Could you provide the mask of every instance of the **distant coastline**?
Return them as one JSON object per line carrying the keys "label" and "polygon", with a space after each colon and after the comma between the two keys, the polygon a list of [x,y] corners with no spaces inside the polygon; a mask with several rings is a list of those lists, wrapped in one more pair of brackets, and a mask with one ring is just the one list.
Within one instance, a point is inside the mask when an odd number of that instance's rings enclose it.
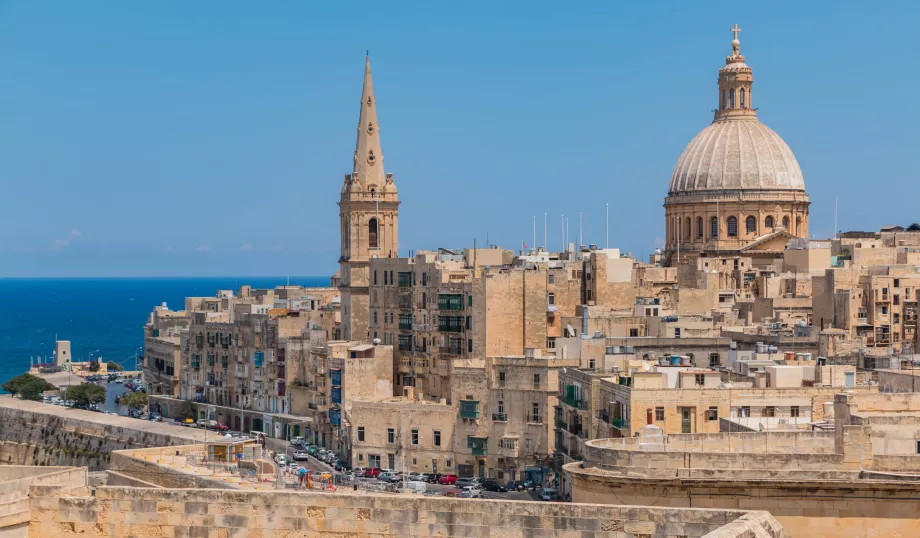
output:
{"label": "distant coastline", "polygon": [[73,357],[85,359],[91,354],[132,367],[134,354],[143,344],[142,328],[153,307],[165,303],[179,310],[188,296],[213,296],[219,288],[237,290],[240,285],[248,284],[256,288],[272,288],[286,284],[316,287],[329,285],[330,276],[271,276],[165,277],[0,277],[0,321],[0,384],[28,370],[30,357],[43,356],[50,357],[55,337],[72,342]]}

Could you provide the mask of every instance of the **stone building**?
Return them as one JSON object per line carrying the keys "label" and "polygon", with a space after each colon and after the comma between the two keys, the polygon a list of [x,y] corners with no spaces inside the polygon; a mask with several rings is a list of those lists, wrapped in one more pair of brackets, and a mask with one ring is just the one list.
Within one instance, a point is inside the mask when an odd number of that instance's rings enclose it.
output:
{"label": "stone building", "polygon": [[784,245],[792,237],[808,238],[808,215],[809,201],[800,167],[789,147],[776,133],[759,121],[752,97],[753,73],[740,52],[739,29],[735,24],[732,51],[718,75],[717,107],[713,122],[691,141],[678,160],[673,173],[665,206],[667,251],[671,264],[677,264],[680,256],[717,255],[734,255],[751,251],[781,252]]}
{"label": "stone building", "polygon": [[372,258],[398,257],[398,208],[400,203],[392,174],[384,172],[384,162],[380,139],[380,127],[377,117],[377,105],[372,82],[369,56],[366,61],[357,132],[357,139],[352,173],[345,176],[339,203],[340,213],[340,271],[341,311],[344,340],[368,340],[369,290],[369,263]]}
{"label": "stone building", "polygon": [[182,376],[182,340],[187,337],[190,318],[186,311],[172,311],[164,304],[153,309],[144,328],[144,359],[140,366],[144,379],[148,386],[148,393],[154,395],[163,395],[179,397],[180,393],[179,381]]}

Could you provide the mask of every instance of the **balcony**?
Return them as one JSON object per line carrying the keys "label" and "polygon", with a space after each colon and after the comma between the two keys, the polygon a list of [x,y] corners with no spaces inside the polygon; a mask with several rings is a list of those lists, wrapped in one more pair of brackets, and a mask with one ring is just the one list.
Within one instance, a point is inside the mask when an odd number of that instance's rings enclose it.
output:
{"label": "balcony", "polygon": [[441,316],[438,320],[438,330],[441,332],[449,332],[458,333],[464,331],[464,324],[462,316]]}
{"label": "balcony", "polygon": [[486,456],[487,454],[487,448],[485,447],[481,447],[479,448],[473,448],[472,451],[472,455],[475,456]]}
{"label": "balcony", "polygon": [[461,294],[440,294],[438,297],[438,309],[446,311],[459,311],[464,309],[463,298]]}
{"label": "balcony", "polygon": [[397,283],[399,288],[408,288],[412,286],[412,272],[399,272],[397,275]]}
{"label": "balcony", "polygon": [[611,426],[612,426],[616,428],[623,429],[627,427],[627,424],[625,420],[621,418],[611,418],[609,422]]}
{"label": "balcony", "polygon": [[557,418],[555,423],[556,427],[564,430],[568,430],[568,424],[565,420],[559,419]]}
{"label": "balcony", "polygon": [[479,401],[467,400],[460,400],[460,419],[476,419],[480,418],[479,405]]}
{"label": "balcony", "polygon": [[439,353],[443,355],[454,355],[458,356],[462,354],[462,348],[458,346],[443,346],[439,348]]}
{"label": "balcony", "polygon": [[492,420],[496,422],[506,422],[507,420],[507,415],[503,413],[493,413],[492,416]]}
{"label": "balcony", "polygon": [[567,394],[567,395],[561,398],[562,402],[571,407],[578,409],[583,409],[587,408],[587,402],[583,400],[579,399]]}
{"label": "balcony", "polygon": [[411,321],[405,322],[400,321],[399,324],[399,330],[406,331],[412,331],[413,329],[413,325]]}
{"label": "balcony", "polygon": [[191,368],[195,369],[199,369],[200,367],[200,361],[196,360],[192,360],[191,363]]}

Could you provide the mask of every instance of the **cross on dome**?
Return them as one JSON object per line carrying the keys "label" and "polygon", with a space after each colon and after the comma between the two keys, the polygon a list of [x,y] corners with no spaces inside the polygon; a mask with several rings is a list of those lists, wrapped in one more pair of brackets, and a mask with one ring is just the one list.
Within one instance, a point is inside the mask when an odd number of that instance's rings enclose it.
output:
{"label": "cross on dome", "polygon": [[738,40],[738,35],[741,31],[736,22],[731,30],[733,34],[734,35],[733,40]]}
{"label": "cross on dome", "polygon": [[740,27],[736,23],[731,30],[733,34],[733,38],[732,45],[733,56],[740,56],[740,42],[738,39],[738,35],[741,31]]}

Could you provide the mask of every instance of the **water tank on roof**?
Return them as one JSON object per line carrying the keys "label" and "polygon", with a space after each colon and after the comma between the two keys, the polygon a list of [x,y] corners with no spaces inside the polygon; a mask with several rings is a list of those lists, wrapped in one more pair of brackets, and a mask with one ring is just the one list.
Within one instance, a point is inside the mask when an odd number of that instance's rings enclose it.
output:
{"label": "water tank on roof", "polygon": [[692,366],[692,362],[690,357],[688,356],[682,356],[680,357],[681,361],[681,365],[684,366]]}
{"label": "water tank on roof", "polygon": [[670,363],[670,365],[675,366],[681,365],[680,364],[680,357],[676,355],[671,355],[669,359]]}

